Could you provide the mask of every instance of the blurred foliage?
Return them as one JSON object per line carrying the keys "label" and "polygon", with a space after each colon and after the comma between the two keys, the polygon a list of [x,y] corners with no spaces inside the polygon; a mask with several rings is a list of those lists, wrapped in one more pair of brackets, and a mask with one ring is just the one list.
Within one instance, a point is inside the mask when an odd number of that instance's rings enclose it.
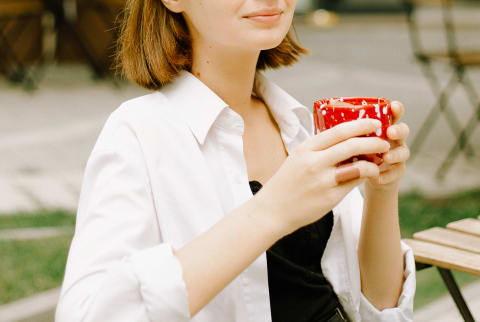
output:
{"label": "blurred foliage", "polygon": [[42,210],[35,213],[30,213],[22,212],[14,213],[7,215],[0,215],[0,229],[16,228],[29,227],[50,227],[69,226],[73,226],[75,222],[75,218],[70,212],[63,210]]}
{"label": "blurred foliage", "polygon": [[466,218],[478,218],[480,215],[480,188],[458,193],[447,197],[439,198],[428,198],[417,192],[413,192],[399,196],[399,214],[402,233],[402,238],[411,238],[414,232],[424,230],[435,226],[444,227],[450,222]]}
{"label": "blurred foliage", "polygon": [[57,237],[38,240],[0,240],[0,254],[2,254],[2,259],[0,263],[0,305],[12,301],[43,291],[59,286],[63,278],[68,251],[72,236],[61,236]]}

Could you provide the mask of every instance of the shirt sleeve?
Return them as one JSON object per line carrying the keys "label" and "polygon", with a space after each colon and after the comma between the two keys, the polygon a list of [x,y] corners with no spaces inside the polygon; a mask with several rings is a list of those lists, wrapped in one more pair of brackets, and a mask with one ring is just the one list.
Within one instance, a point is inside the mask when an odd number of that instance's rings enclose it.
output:
{"label": "shirt sleeve", "polygon": [[397,322],[406,321],[413,321],[413,309],[414,295],[416,287],[415,268],[415,263],[412,249],[402,241],[401,244],[405,267],[403,275],[404,277],[404,281],[401,294],[396,308],[391,308],[380,311],[372,305],[370,301],[361,292],[360,311],[360,316],[362,317],[362,321],[370,321],[374,322],[379,321]]}
{"label": "shirt sleeve", "polygon": [[363,209],[363,198],[358,187],[350,192],[341,203],[334,208],[335,223],[322,260],[322,268],[325,275],[332,285],[342,305],[352,321],[365,321],[372,322],[381,321],[396,322],[413,321],[413,302],[416,288],[415,265],[413,252],[409,246],[401,241],[401,247],[404,260],[404,280],[401,293],[397,307],[378,311],[361,291],[360,271],[357,251],[358,247]]}
{"label": "shirt sleeve", "polygon": [[56,322],[97,321],[164,321],[181,322],[190,320],[186,287],[182,275],[182,268],[169,243],[163,243],[156,214],[160,209],[155,209],[148,173],[141,146],[130,123],[116,116],[115,111],[107,121],[88,160],[83,179],[77,215],[75,233],[69,252],[66,270],[56,314]]}

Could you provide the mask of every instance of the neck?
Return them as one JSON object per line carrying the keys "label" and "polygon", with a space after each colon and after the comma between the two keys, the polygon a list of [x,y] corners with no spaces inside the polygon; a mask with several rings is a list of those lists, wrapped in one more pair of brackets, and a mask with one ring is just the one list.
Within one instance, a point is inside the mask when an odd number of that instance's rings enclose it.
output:
{"label": "neck", "polygon": [[241,52],[238,48],[230,49],[221,48],[214,44],[207,44],[200,41],[193,42],[193,52],[192,73],[211,89],[235,111],[242,116],[248,115],[252,108],[252,96],[257,62],[260,52]]}

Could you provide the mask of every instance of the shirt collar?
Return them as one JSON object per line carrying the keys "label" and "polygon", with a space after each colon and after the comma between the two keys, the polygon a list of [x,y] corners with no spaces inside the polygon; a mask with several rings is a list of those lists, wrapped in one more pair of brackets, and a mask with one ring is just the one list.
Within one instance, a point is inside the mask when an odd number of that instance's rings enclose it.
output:
{"label": "shirt collar", "polygon": [[[182,69],[174,80],[161,89],[163,93],[172,104],[174,108],[179,111],[200,144],[203,144],[210,129],[219,115],[228,105],[214,92],[194,75],[188,71]],[[309,133],[313,133],[313,117],[307,107],[303,105],[277,85],[267,79],[261,72],[257,71],[255,76],[254,89],[255,94],[264,101],[270,110],[281,131],[288,139],[292,139],[297,135],[300,130],[300,125],[303,125]]]}

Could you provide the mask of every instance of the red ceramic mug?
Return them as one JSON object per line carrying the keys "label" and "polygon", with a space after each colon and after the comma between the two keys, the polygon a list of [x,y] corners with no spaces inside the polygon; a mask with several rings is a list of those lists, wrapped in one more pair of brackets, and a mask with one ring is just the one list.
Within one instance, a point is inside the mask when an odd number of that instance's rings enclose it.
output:
{"label": "red ceramic mug", "polygon": [[[393,118],[390,101],[384,98],[364,97],[337,97],[335,98],[322,99],[314,102],[314,111],[313,109],[315,128],[315,133],[320,132],[333,127],[338,124],[345,122],[363,118],[371,118],[381,120],[382,126],[377,132],[361,136],[376,136],[388,140],[386,133],[388,127],[393,124]],[[376,153],[378,154],[359,155],[344,161],[340,164],[348,163],[359,160],[365,160],[376,163],[378,165],[383,164],[382,153]]]}

